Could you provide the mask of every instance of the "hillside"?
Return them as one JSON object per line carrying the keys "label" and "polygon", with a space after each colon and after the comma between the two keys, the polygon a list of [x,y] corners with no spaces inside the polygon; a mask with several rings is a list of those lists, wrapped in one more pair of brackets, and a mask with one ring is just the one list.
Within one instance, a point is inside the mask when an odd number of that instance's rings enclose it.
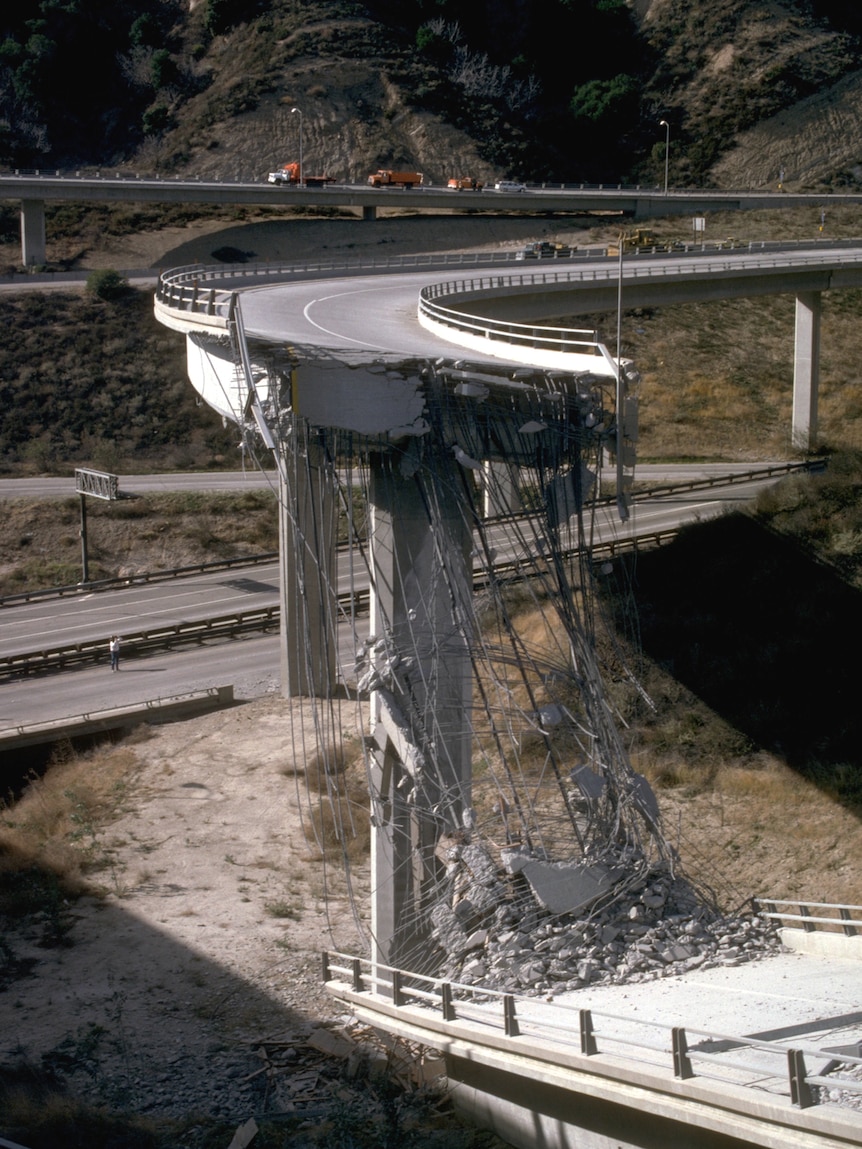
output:
{"label": "hillside", "polygon": [[[193,5],[126,0],[106,12],[85,0],[71,14],[39,0],[38,36],[13,9],[0,19],[0,160],[15,166],[130,165],[140,170],[250,179],[297,155],[300,122],[307,167],[353,182],[380,165],[414,166],[436,183],[455,173],[540,179],[661,182],[665,158],[664,119],[670,126],[669,172],[674,183],[771,185],[783,169],[786,186],[856,183],[860,149],[857,108],[862,27],[858,14],[837,0],[718,0],[705,8],[683,0],[489,0],[466,8],[454,1],[314,0],[203,0]],[[103,77],[99,87],[75,85],[74,77],[90,67]]]}

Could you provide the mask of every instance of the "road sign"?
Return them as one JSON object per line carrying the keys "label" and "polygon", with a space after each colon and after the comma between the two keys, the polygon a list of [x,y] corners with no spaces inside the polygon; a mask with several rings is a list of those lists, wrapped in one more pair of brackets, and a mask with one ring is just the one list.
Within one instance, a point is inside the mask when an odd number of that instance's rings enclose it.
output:
{"label": "road sign", "polygon": [[100,472],[88,469],[75,469],[76,492],[82,495],[88,495],[106,500],[113,500],[119,498],[118,485],[118,476],[113,474]]}

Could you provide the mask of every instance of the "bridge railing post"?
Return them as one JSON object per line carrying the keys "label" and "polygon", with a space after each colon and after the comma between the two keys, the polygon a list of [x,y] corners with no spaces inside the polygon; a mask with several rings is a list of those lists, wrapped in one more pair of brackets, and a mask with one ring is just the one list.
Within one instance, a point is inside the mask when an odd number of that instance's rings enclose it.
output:
{"label": "bridge railing post", "polygon": [[787,1053],[790,1089],[792,1104],[800,1108],[806,1108],[811,1106],[815,1103],[810,1086],[807,1081],[806,1070],[802,1050],[789,1049]]}
{"label": "bridge railing post", "polygon": [[688,1051],[688,1044],[685,1029],[681,1027],[672,1027],[672,1049],[674,1073],[675,1077],[682,1079],[689,1079],[693,1077],[694,1073]]}
{"label": "bridge railing post", "polygon": [[586,1009],[579,1011],[579,1023],[581,1052],[586,1056],[591,1056],[598,1053],[597,1043],[595,1037],[591,1011]]}
{"label": "bridge railing post", "polygon": [[392,980],[391,987],[393,1005],[400,1008],[404,1003],[404,996],[402,986],[402,971],[397,969],[392,969]]}
{"label": "bridge railing post", "polygon": [[515,997],[509,993],[503,996],[504,1027],[506,1036],[519,1036],[520,1032],[516,1012]]}
{"label": "bridge railing post", "polygon": [[448,1022],[456,1020],[456,1012],[453,1000],[452,988],[450,983],[444,982],[440,986],[441,1002],[441,1011],[444,1020]]}

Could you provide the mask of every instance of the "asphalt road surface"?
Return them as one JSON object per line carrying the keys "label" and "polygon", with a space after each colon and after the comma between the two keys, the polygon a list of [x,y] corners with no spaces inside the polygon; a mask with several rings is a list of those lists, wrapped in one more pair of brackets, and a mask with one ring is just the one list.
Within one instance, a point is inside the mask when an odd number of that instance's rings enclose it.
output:
{"label": "asphalt road surface", "polygon": [[[0,683],[0,730],[92,712],[110,706],[144,703],[207,687],[233,684],[236,698],[251,698],[280,688],[279,637],[269,635],[206,643],[195,647],[121,662],[121,673],[112,676],[107,664],[72,669]],[[75,595],[3,608],[0,632],[0,656],[104,638],[105,644],[112,633],[131,633],[158,626],[274,604],[278,602],[278,567],[274,562],[243,570],[222,571],[153,584],[134,584],[119,590]],[[629,523],[621,524],[610,509],[599,518],[598,535],[603,539],[670,530],[685,520],[709,518],[752,496],[767,481],[761,480],[714,491],[681,493],[635,505]],[[356,643],[364,638],[343,626],[339,646],[345,676],[352,676]],[[504,523],[497,530],[494,545],[500,560],[512,549],[511,532]],[[347,570],[340,571],[341,588],[347,590]]]}

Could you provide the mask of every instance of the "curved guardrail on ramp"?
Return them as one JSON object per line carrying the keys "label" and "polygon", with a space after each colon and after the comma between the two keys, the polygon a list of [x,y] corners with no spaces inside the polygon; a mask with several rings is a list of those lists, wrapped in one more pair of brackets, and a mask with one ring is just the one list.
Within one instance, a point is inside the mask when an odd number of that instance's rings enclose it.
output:
{"label": "curved guardrail on ramp", "polygon": [[[607,1144],[649,1146],[676,1144],[709,1144],[767,1146],[773,1149],[846,1149],[859,1145],[862,1128],[858,1111],[820,1103],[827,1090],[862,1096],[862,1057],[823,1049],[795,1037],[784,1042],[652,1022],[489,989],[446,982],[341,953],[323,954],[323,979],[329,994],[350,1005],[362,1021],[444,1054],[450,1081],[493,1093],[495,1075],[503,1082],[502,1106],[523,1101],[537,1128],[544,1112],[579,1132],[593,1130],[601,1108]],[[520,1142],[526,1144],[581,1144],[571,1129],[572,1140]]]}

